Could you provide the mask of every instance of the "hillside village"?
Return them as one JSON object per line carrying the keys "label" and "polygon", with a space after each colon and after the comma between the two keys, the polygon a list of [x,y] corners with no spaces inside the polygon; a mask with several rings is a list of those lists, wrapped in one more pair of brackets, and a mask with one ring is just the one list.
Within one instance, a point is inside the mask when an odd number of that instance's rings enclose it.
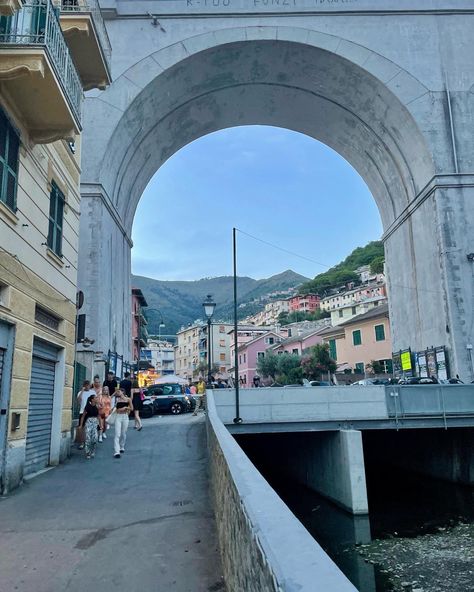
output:
{"label": "hillside village", "polygon": [[[301,382],[304,378],[336,380],[341,383],[348,383],[370,376],[389,376],[393,373],[392,352],[387,291],[383,265],[383,246],[379,243],[370,243],[366,247],[357,249],[338,265],[313,279],[302,283],[296,273],[293,278],[298,284],[265,292],[259,291],[256,296],[239,303],[239,311],[258,308],[256,312],[239,319],[236,340],[234,333],[234,323],[216,314],[209,325],[202,318],[183,326],[177,331],[175,343],[157,336],[142,342],[142,356],[149,364],[150,377],[174,373],[190,382],[208,373],[208,353],[211,349],[211,368],[214,379],[232,383],[235,370],[235,342],[238,348],[239,381],[242,386],[263,385],[278,381],[282,383]],[[317,345],[320,357],[327,355],[326,363],[314,359],[313,368],[308,360],[314,352]],[[144,320],[148,316],[145,298],[139,289],[134,289],[145,310]],[[269,279],[266,285],[274,285]],[[280,274],[281,281],[285,274]]]}

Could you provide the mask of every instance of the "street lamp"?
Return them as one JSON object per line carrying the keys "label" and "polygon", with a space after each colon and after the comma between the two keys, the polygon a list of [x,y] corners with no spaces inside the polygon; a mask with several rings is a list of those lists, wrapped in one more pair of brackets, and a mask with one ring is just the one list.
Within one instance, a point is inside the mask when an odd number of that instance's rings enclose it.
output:
{"label": "street lamp", "polygon": [[207,295],[206,299],[202,305],[204,309],[205,316],[207,317],[208,335],[208,384],[211,385],[211,356],[212,352],[211,345],[211,319],[214,313],[215,308],[216,304],[212,299],[212,295]]}

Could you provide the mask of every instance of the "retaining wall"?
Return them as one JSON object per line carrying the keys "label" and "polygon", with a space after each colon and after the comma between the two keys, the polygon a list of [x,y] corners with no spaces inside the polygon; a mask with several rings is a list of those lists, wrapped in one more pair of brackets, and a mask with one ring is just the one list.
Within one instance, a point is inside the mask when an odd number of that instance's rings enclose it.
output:
{"label": "retaining wall", "polygon": [[357,592],[355,588],[297,519],[260,474],[230,434],[217,415],[212,391],[207,391],[208,413],[207,426],[209,461],[213,503],[217,524],[219,541],[228,592]]}

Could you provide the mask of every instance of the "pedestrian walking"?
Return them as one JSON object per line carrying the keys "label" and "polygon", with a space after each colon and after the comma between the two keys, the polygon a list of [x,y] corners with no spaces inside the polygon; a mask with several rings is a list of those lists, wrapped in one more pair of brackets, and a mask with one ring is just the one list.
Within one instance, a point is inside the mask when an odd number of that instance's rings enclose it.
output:
{"label": "pedestrian walking", "polygon": [[110,371],[107,374],[106,381],[105,379],[102,386],[107,386],[111,395],[114,394],[116,389],[118,385],[118,383],[115,377],[114,372]]}
{"label": "pedestrian walking", "polygon": [[86,405],[83,414],[82,414],[80,426],[85,429],[85,450],[87,459],[93,458],[95,455],[98,439],[98,428],[99,424],[98,420],[99,410],[97,404],[95,393],[88,397]]}
{"label": "pedestrian walking", "polygon": [[201,378],[198,383],[197,386],[197,396],[195,397],[196,403],[195,410],[194,408],[193,416],[197,416],[198,413],[202,404],[202,400],[205,395],[206,389],[206,385],[205,381]]}
{"label": "pedestrian walking", "polygon": [[95,375],[93,379],[92,389],[94,390],[97,397],[99,397],[101,395],[102,391],[102,386],[100,380],[99,375]]}
{"label": "pedestrian walking", "polygon": [[115,411],[116,415],[115,424],[114,451],[114,458],[120,458],[125,451],[125,445],[129,419],[129,414],[133,409],[132,402],[130,398],[126,396],[124,389],[117,389],[115,396]]}
{"label": "pedestrian walking", "polygon": [[102,387],[100,395],[97,398],[97,405],[99,409],[99,427],[100,431],[99,436],[99,442],[102,442],[102,440],[107,438],[106,433],[108,426],[106,420],[109,415],[111,411],[112,403],[112,399],[110,395],[108,387]]}
{"label": "pedestrian walking", "polygon": [[[82,389],[77,393],[76,398],[80,406],[79,411],[79,432],[82,430],[81,426],[81,422],[82,416],[84,412],[90,392],[91,384],[89,380],[85,380],[82,385]],[[82,433],[77,433],[77,440],[75,440],[79,442],[79,449],[84,449],[84,439]]]}
{"label": "pedestrian walking", "polygon": [[127,397],[131,398],[132,396],[132,382],[130,378],[130,374],[129,372],[125,372],[124,377],[120,382],[120,388],[124,389]]}
{"label": "pedestrian walking", "polygon": [[141,423],[140,413],[143,408],[143,397],[144,399],[142,388],[134,390],[136,391],[133,394],[132,403],[133,407],[134,419],[135,424],[133,428],[140,432],[142,428],[142,421]]}

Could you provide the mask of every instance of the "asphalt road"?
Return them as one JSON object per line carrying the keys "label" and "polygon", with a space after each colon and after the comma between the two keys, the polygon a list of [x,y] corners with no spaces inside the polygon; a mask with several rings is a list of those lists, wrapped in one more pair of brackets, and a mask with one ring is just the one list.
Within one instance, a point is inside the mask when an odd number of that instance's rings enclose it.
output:
{"label": "asphalt road", "polygon": [[30,480],[9,496],[0,498],[0,592],[84,592],[91,589],[97,592],[216,592],[224,589],[214,518],[209,500],[209,487],[206,469],[206,443],[204,417],[195,418],[188,414],[178,417],[165,416],[143,421],[143,431],[135,432],[130,421],[125,455],[120,459],[113,459],[113,428],[109,430],[110,437],[100,445],[95,459],[86,460],[83,452],[75,449],[69,461]]}

